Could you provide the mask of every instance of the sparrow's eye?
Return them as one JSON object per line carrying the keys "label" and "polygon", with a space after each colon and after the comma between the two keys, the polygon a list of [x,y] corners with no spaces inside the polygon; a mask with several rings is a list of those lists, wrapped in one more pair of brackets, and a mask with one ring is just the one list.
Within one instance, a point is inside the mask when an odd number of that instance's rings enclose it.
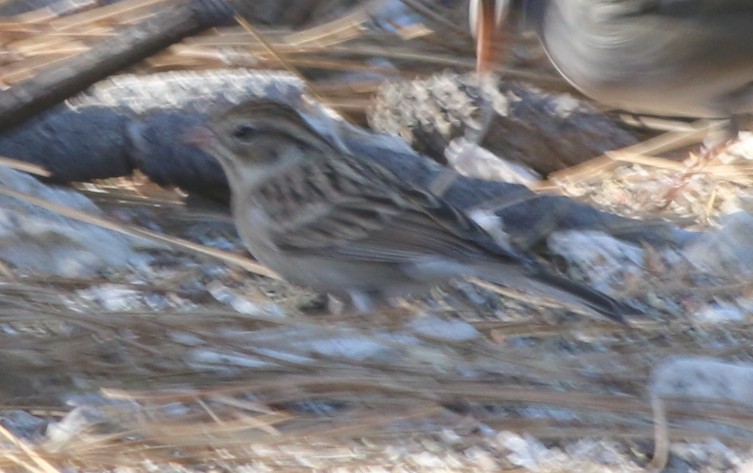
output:
{"label": "sparrow's eye", "polygon": [[249,141],[255,134],[257,130],[251,126],[246,124],[238,125],[232,132],[232,136],[236,139],[245,142]]}

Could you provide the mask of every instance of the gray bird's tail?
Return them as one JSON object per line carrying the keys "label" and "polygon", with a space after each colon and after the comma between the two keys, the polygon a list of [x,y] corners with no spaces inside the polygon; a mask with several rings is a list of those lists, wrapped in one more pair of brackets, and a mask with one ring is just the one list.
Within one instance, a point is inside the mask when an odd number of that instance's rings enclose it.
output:
{"label": "gray bird's tail", "polygon": [[519,267],[511,268],[497,264],[481,267],[476,275],[482,279],[508,287],[533,293],[552,298],[565,303],[588,309],[621,324],[628,324],[624,316],[635,315],[643,315],[643,311],[628,304],[619,301],[603,293],[585,285],[546,271],[540,268],[523,269]]}
{"label": "gray bird's tail", "polygon": [[558,275],[542,271],[538,271],[532,277],[546,285],[546,289],[554,295],[563,293],[570,298],[574,298],[574,300],[577,304],[585,307],[599,314],[622,324],[627,324],[625,316],[636,315],[644,315],[643,311],[623,302],[617,300],[599,291],[580,283],[572,281]]}

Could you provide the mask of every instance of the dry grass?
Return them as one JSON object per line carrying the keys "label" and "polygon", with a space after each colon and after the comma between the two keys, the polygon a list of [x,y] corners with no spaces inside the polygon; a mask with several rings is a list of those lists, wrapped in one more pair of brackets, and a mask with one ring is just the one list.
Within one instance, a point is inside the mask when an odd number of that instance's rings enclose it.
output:
{"label": "dry grass", "polygon": [[[252,463],[291,468],[340,465],[355,468],[382,463],[390,452],[408,460],[433,444],[437,456],[474,466],[468,452],[490,444],[485,432],[513,431],[559,442],[604,435],[630,443],[653,438],[652,412],[645,390],[650,368],[670,353],[749,357],[748,326],[706,327],[695,334],[684,329],[681,322],[671,325],[655,323],[632,329],[584,320],[555,325],[529,318],[510,322],[480,306],[475,313],[446,308],[443,318],[464,320],[480,333],[467,342],[417,335],[411,323],[421,313],[376,314],[367,320],[352,317],[296,315],[291,305],[284,316],[241,314],[210,302],[192,309],[107,311],[82,298],[76,288],[95,288],[106,281],[54,282],[27,277],[0,285],[0,302],[3,306],[3,362],[6,376],[21,375],[42,391],[16,393],[27,410],[53,421],[46,437],[29,445],[6,431],[0,466],[5,471],[22,464],[31,471],[57,471],[65,465],[93,467],[143,466],[143,462],[192,464],[219,463],[237,464]],[[750,442],[751,415],[733,406],[704,406],[701,410],[669,405],[669,438],[696,441],[712,435],[732,445]],[[222,275],[222,283],[264,288],[268,283],[231,271]],[[163,287],[132,286],[138,293],[167,296],[181,284],[174,283]],[[370,342],[380,348],[363,359],[340,350]],[[73,411],[55,404],[56,394],[74,395],[80,407]],[[239,287],[238,292],[259,305],[271,301]],[[286,292],[276,292],[272,300],[286,307],[290,301]],[[492,452],[504,466],[504,448]],[[712,348],[725,339],[725,349]],[[156,282],[166,276],[156,272]]]}
{"label": "dry grass", "polygon": [[[472,50],[470,39],[463,30],[456,27],[444,32],[440,42],[432,30],[424,28],[399,35],[369,31],[363,27],[380,2],[372,0],[363,3],[338,19],[304,31],[277,30],[253,27],[240,18],[241,26],[217,28],[173,46],[134,67],[138,72],[154,72],[166,70],[198,70],[222,67],[243,67],[297,71],[369,73],[361,79],[353,77],[346,83],[324,79],[319,83],[311,82],[312,90],[324,96],[329,104],[342,111],[363,111],[379,84],[374,75],[385,77],[401,77],[403,72],[391,67],[379,67],[369,62],[375,58],[388,58],[398,64],[409,64],[414,71],[405,73],[413,75],[442,67],[452,67],[470,70],[474,64],[471,55],[458,53],[459,48],[469,54]],[[63,17],[51,17],[43,12],[9,18],[0,24],[0,34],[4,37],[0,59],[0,84],[10,86],[32,77],[48,66],[87,50],[101,38],[114,35],[120,27],[136,24],[163,6],[171,4],[170,0],[128,0],[104,7],[82,4],[82,10]]]}
{"label": "dry grass", "polygon": [[[579,318],[568,321],[539,313],[525,302],[505,302],[492,293],[482,292],[484,303],[462,297],[471,287],[446,288],[433,294],[434,311],[444,320],[461,320],[479,333],[468,340],[423,334],[412,323],[425,316],[423,300],[404,310],[368,316],[315,316],[300,313],[300,294],[286,285],[229,268],[207,279],[201,268],[213,254],[190,256],[180,268],[155,268],[150,280],[134,285],[132,275],[111,276],[106,280],[53,280],[20,275],[0,285],[3,337],[1,354],[7,378],[22,377],[32,384],[29,390],[11,393],[25,410],[49,418],[48,435],[28,444],[6,430],[0,465],[3,470],[58,471],[65,466],[104,468],[129,465],[142,469],[146,460],[162,465],[255,464],[281,469],[346,467],[355,470],[381,464],[391,455],[413,468],[434,471],[424,463],[427,451],[459,472],[478,466],[478,448],[500,467],[516,470],[488,432],[518,432],[561,443],[606,435],[642,450],[653,437],[652,410],[645,387],[651,368],[668,355],[678,353],[741,358],[751,357],[746,326],[688,328],[683,320],[643,323],[631,328]],[[667,411],[670,440],[699,440],[712,435],[732,445],[745,445],[751,437],[751,415],[734,406],[704,406],[701,410],[670,403]],[[82,290],[96,290],[111,284],[129,286],[138,301],[183,299],[174,309],[150,310],[145,306],[113,311],[82,295]],[[164,208],[177,219],[193,220],[190,210],[179,211],[179,201],[150,198],[148,190],[111,189],[104,197],[107,207],[150,208],[159,222]],[[197,277],[205,281],[208,292],[220,285],[257,307],[257,313],[239,313],[199,292],[187,294],[178,290]],[[77,398],[75,410],[57,404],[60,396]],[[225,221],[226,216],[203,213],[203,222]],[[379,347],[362,357],[358,352],[371,342]],[[646,463],[649,458],[623,451],[636,462]],[[270,307],[282,307],[285,317]]]}

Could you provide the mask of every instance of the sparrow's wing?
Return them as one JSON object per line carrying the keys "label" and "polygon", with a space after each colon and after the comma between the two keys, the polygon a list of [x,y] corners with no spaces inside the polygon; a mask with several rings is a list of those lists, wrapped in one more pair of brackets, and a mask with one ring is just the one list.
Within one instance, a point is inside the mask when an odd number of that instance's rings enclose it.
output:
{"label": "sparrow's wing", "polygon": [[520,264],[528,260],[511,248],[501,247],[490,235],[464,214],[441,199],[427,192],[407,186],[395,175],[373,162],[349,156],[345,159],[329,160],[310,156],[307,162],[262,188],[259,193],[264,198],[263,204],[268,212],[277,216],[271,235],[271,242],[285,251],[364,261],[402,263],[429,258],[441,257],[463,262],[480,258]]}
{"label": "sparrow's wing", "polygon": [[312,151],[302,165],[278,176],[256,193],[266,211],[276,217],[268,234],[272,244],[291,255],[297,253],[301,256],[398,265],[419,280],[429,280],[467,273],[507,286],[540,293],[587,307],[615,320],[623,321],[622,316],[641,312],[590,288],[546,272],[525,256],[494,241],[490,235],[464,214],[429,192],[403,185],[398,177],[375,163],[348,155],[328,160]]}
{"label": "sparrow's wing", "polygon": [[335,259],[399,265],[418,279],[431,279],[439,275],[460,275],[460,266],[471,274],[496,283],[538,293],[587,307],[622,323],[624,314],[636,314],[641,312],[588,287],[547,272],[523,255],[494,241],[489,234],[464,214],[430,193],[403,185],[396,176],[372,162],[351,157],[346,160],[327,160],[314,158],[281,179],[276,179],[275,192],[264,206],[278,217],[270,236],[272,243],[288,253]]}

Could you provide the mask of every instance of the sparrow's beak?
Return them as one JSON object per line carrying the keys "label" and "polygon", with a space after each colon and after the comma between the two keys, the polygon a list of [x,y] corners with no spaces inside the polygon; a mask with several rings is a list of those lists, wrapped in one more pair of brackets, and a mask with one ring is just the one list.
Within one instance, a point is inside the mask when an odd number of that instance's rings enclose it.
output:
{"label": "sparrow's beak", "polygon": [[477,41],[477,70],[479,74],[489,72],[494,69],[494,61],[497,51],[501,51],[504,39],[502,24],[507,18],[510,6],[510,0],[470,0],[470,12],[469,16],[471,31]]}
{"label": "sparrow's beak", "polygon": [[179,141],[184,144],[191,145],[204,149],[208,148],[214,143],[217,138],[215,132],[205,126],[194,126],[182,133],[179,138]]}

